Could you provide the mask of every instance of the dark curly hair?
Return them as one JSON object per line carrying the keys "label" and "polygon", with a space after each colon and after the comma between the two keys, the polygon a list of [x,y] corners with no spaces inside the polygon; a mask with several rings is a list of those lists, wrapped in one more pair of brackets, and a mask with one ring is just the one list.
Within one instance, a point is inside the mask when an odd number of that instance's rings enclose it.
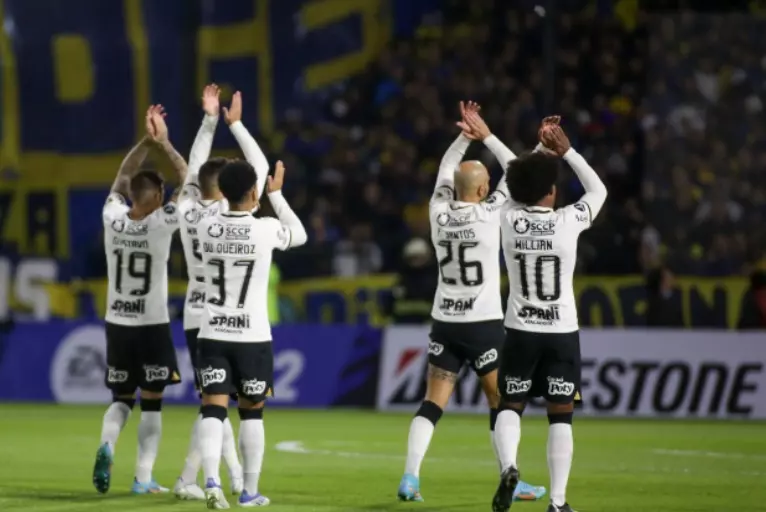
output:
{"label": "dark curly hair", "polygon": [[256,175],[253,166],[246,161],[236,160],[227,163],[221,170],[218,177],[218,184],[221,191],[230,204],[238,204],[242,203],[246,196],[256,185]]}
{"label": "dark curly hair", "polygon": [[506,182],[513,200],[524,205],[535,205],[550,193],[558,178],[559,162],[557,157],[547,155],[540,152],[533,152],[522,155],[508,163],[506,177]]}

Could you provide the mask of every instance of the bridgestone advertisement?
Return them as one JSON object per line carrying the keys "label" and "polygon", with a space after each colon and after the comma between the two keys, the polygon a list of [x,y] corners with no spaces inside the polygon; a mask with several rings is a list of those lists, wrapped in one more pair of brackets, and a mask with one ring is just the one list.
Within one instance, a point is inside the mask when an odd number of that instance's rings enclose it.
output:
{"label": "bridgestone advertisement", "polygon": [[[577,413],[593,416],[704,418],[766,418],[766,333],[741,334],[723,331],[611,330],[582,330],[580,335],[582,354],[582,409]],[[388,328],[384,334],[376,407],[380,410],[415,411],[425,394],[429,327],[400,327]],[[478,380],[469,370],[463,370],[448,410],[460,412],[485,413],[487,408]],[[529,408],[530,413],[545,411],[541,403],[532,403]]]}

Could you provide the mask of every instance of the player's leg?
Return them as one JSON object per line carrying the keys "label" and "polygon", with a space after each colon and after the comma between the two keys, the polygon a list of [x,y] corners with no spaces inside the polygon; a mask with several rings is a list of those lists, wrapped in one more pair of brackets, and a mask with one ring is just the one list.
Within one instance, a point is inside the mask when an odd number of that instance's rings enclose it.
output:
{"label": "player's leg", "polygon": [[[174,493],[177,498],[184,500],[205,500],[204,492],[199,486],[197,482],[197,476],[201,467],[201,454],[199,444],[199,428],[202,420],[201,409],[195,418],[192,428],[188,450],[183,470],[174,487]],[[197,340],[200,329],[187,329],[185,332],[185,338],[194,373],[195,389],[199,392],[201,391],[198,373],[199,367],[198,363]]]}
{"label": "player's leg", "polygon": [[495,426],[495,438],[502,471],[499,485],[493,500],[492,507],[494,512],[505,512],[510,508],[515,492],[520,480],[517,461],[518,448],[521,436],[521,420],[532,383],[532,378],[540,353],[530,333],[508,329],[501,354],[498,375],[498,387],[501,399]]}
{"label": "player's leg", "polygon": [[165,386],[181,383],[175,350],[169,324],[157,324],[141,328],[140,342],[136,344],[140,349],[142,373],[139,377],[141,417],[138,429],[138,449],[134,481],[132,492],[136,494],[151,494],[169,492],[167,488],[161,486],[154,480],[152,472],[158,454],[162,431],[162,400]]}
{"label": "player's leg", "polygon": [[436,425],[441,417],[452,393],[463,361],[451,350],[445,331],[449,328],[441,322],[435,322],[431,334],[432,340],[429,345],[427,388],[425,398],[411,422],[409,430],[407,455],[404,473],[399,485],[398,492],[399,499],[405,501],[422,501],[419,482],[420,468],[431,441]]}
{"label": "player's leg", "polygon": [[105,385],[113,393],[113,400],[103,416],[100,441],[95,460],[92,478],[93,484],[98,492],[105,493],[109,491],[111,480],[111,470],[116,444],[120,434],[128,420],[135,403],[135,392],[137,385],[133,351],[131,349],[130,328],[106,323],[107,353],[107,368],[105,374]]}
{"label": "player's leg", "polygon": [[272,343],[241,343],[240,351],[241,355],[238,359],[238,399],[240,420],[239,445],[242,456],[244,487],[239,497],[239,505],[245,507],[267,506],[271,500],[259,493],[259,480],[262,470],[265,447],[265,433],[263,415],[266,397],[271,396],[273,387],[273,360]]}
{"label": "player's leg", "polygon": [[201,420],[199,430],[199,444],[205,482],[205,492],[207,507],[213,509],[228,509],[229,505],[221,489],[219,472],[222,453],[224,429],[223,424],[228,415],[229,390],[235,377],[232,373],[236,355],[231,348],[232,343],[228,342],[199,339],[198,348],[200,370],[199,375],[202,392]]}
{"label": "player's leg", "polygon": [[581,379],[579,333],[562,334],[548,344],[547,365],[545,372],[548,385],[545,394],[549,424],[547,448],[547,459],[550,477],[550,504],[547,512],[573,512],[566,499],[566,491],[572,464],[574,445],[572,424],[574,412],[574,402],[579,389]]}
{"label": "player's leg", "polygon": [[[230,420],[228,417],[223,421],[224,433],[222,453],[223,460],[228,470],[230,482],[231,493],[235,495],[241,494],[244,486],[243,473],[243,468],[240,463],[239,456],[237,449],[237,440]],[[236,393],[232,393],[229,397],[236,399]]]}

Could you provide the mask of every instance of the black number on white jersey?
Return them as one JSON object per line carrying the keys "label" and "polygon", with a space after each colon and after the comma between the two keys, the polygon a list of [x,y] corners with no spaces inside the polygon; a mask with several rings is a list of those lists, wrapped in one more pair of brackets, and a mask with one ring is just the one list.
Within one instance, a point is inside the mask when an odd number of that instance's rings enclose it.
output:
{"label": "black number on white jersey", "polygon": [[[218,288],[218,297],[212,297],[208,299],[209,303],[220,307],[224,305],[226,297],[226,281],[225,262],[220,259],[212,259],[207,263],[217,268],[217,276],[212,279],[211,283]],[[246,269],[239,292],[237,308],[243,308],[245,304],[255,264],[255,260],[237,260],[232,265],[236,267],[245,267]]]}
{"label": "black number on white jersey", "polygon": [[[458,278],[446,275],[444,267],[454,260],[455,252],[452,244],[457,245],[457,259],[459,267],[459,279],[461,284],[465,286],[478,286],[483,284],[483,269],[480,261],[468,261],[466,258],[466,251],[470,248],[476,247],[480,244],[477,242],[454,242],[442,240],[438,242],[438,246],[446,248],[446,254],[439,262],[441,278],[443,283],[450,285],[454,285],[458,284]],[[469,270],[475,276],[474,280],[469,277]]]}
{"label": "black number on white jersey", "polygon": [[[148,294],[151,288],[151,275],[152,257],[150,254],[142,252],[130,252],[128,258],[127,272],[130,277],[143,280],[141,288],[131,290],[127,293],[134,296],[143,296]],[[124,251],[123,249],[115,249],[113,252],[116,258],[116,270],[115,289],[118,293],[122,294]]]}
{"label": "black number on white jersey", "polygon": [[[549,302],[558,300],[561,295],[561,261],[559,257],[555,255],[543,255],[535,257],[531,257],[535,260],[534,265],[534,278],[535,292],[537,299],[543,302]],[[527,275],[527,254],[516,254],[515,259],[519,264],[519,272],[522,295],[526,300],[530,298],[529,282]],[[546,263],[552,264],[546,266]]]}
{"label": "black number on white jersey", "polygon": [[200,261],[202,261],[202,256],[200,252],[200,243],[198,239],[196,238],[192,238],[192,253],[195,258]]}

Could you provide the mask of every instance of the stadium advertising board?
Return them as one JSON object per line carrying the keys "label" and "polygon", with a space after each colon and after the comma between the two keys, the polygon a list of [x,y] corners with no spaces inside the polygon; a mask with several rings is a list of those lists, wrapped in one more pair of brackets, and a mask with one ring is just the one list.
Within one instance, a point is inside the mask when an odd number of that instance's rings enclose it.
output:
{"label": "stadium advertising board", "polygon": [[[582,414],[594,416],[701,418],[766,418],[766,335],[755,333],[739,334],[717,331],[583,330],[581,334],[583,369],[582,393],[583,403]],[[425,327],[392,327],[385,330],[380,364],[377,409],[416,411],[425,391],[429,328]],[[451,411],[486,413],[486,404],[478,381],[470,371],[461,376],[450,406]],[[529,411],[541,413],[545,410],[535,403]]]}
{"label": "stadium advertising board", "polygon": [[[269,405],[297,407],[323,407],[334,405],[373,406],[377,375],[380,332],[369,328],[344,326],[287,326],[273,328],[275,369],[274,394]],[[33,323],[17,325],[11,333],[0,339],[0,400],[37,401],[55,401],[61,403],[108,403],[112,397],[104,385],[106,344],[103,324],[55,321],[50,323]],[[180,321],[172,324],[180,371],[184,382],[167,388],[165,395],[170,403],[198,403],[189,355]]]}
{"label": "stadium advertising board", "polygon": [[[343,324],[384,326],[388,323],[384,306],[390,298],[395,275],[379,275],[353,279],[326,278],[287,282],[280,285],[280,295],[297,313],[301,321],[314,324]],[[106,301],[106,282],[101,280],[78,281],[70,283],[58,283],[46,276],[57,274],[48,268],[56,261],[46,260],[45,275],[36,275],[42,271],[40,260],[25,274],[29,279],[3,280],[0,273],[0,293],[11,304],[29,311],[35,311],[35,318],[103,318]],[[643,314],[646,306],[643,281],[640,276],[608,278],[577,277],[575,281],[575,292],[582,325],[591,327],[640,326],[644,324]],[[686,327],[734,328],[738,320],[742,299],[748,285],[745,278],[679,278],[675,298],[681,306]],[[170,301],[175,307],[182,304],[186,289],[186,280],[171,280],[169,290]],[[8,261],[8,268],[13,270],[13,265]],[[34,267],[37,273],[30,273]]]}

